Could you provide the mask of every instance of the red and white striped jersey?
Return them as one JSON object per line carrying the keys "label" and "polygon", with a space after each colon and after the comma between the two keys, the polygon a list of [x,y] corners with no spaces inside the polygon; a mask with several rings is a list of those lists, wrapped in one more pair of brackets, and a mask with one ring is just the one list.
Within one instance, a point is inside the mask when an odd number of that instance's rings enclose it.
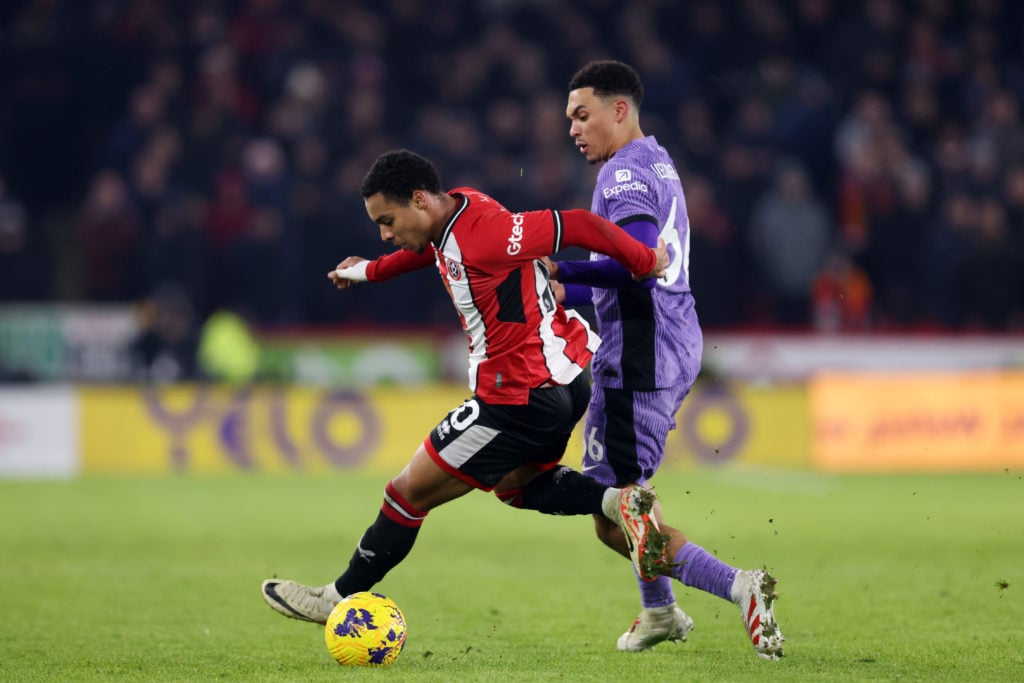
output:
{"label": "red and white striped jersey", "polygon": [[420,254],[408,251],[395,252],[374,260],[366,269],[369,281],[381,281],[435,262],[462,322],[469,344],[469,389],[489,403],[522,405],[528,402],[529,390],[547,383],[568,384],[582,372],[601,341],[577,312],[568,311],[556,302],[548,280],[549,273],[541,260],[567,246],[580,246],[616,257],[634,272],[649,272],[654,266],[654,253],[616,226],[585,211],[562,212],[551,210],[512,213],[492,198],[472,188],[458,188],[449,192],[459,203],[438,242]]}

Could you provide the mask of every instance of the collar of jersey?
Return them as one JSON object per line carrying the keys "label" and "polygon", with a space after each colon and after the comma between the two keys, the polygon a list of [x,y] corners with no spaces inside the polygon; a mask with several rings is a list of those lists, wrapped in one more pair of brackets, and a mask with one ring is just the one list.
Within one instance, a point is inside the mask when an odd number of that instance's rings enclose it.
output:
{"label": "collar of jersey", "polygon": [[454,225],[457,220],[468,206],[470,201],[467,195],[460,195],[462,199],[460,206],[456,210],[449,219],[447,223],[440,239],[437,245],[437,249],[442,249]]}

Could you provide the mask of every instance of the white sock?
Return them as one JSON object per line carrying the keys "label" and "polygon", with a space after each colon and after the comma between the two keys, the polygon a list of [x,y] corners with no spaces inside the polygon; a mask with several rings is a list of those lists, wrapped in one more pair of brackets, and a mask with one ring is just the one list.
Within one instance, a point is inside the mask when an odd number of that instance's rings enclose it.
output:
{"label": "white sock", "polygon": [[744,570],[738,570],[735,575],[730,591],[731,601],[736,604],[739,604],[743,596],[742,589],[746,576],[748,572]]}
{"label": "white sock", "polygon": [[326,584],[323,588],[322,596],[336,603],[341,601],[343,598],[337,590],[334,582]]}
{"label": "white sock", "polygon": [[619,505],[621,489],[617,488],[609,487],[604,493],[602,501],[602,510],[605,516],[617,523],[621,523],[621,511]]}
{"label": "white sock", "polygon": [[642,607],[642,611],[654,618],[665,618],[674,615],[675,608],[678,606],[675,602],[668,605],[656,607]]}

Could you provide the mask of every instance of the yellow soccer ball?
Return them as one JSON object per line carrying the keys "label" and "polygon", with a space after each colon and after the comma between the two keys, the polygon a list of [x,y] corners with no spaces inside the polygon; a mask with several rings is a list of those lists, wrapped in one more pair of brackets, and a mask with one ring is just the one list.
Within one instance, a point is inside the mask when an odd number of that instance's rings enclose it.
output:
{"label": "yellow soccer ball", "polygon": [[328,651],[339,664],[353,666],[387,666],[395,661],[403,649],[406,637],[406,622],[403,614],[395,602],[384,595],[370,592],[358,592],[345,598],[335,606],[325,625],[325,640]]}

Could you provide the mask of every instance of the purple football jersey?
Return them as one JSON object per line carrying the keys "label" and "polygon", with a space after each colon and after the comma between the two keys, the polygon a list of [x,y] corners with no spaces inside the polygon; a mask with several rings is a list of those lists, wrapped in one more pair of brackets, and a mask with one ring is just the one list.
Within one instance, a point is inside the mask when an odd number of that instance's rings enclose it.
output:
{"label": "purple football jersey", "polygon": [[[597,179],[591,211],[613,222],[623,224],[637,220],[646,220],[657,225],[669,251],[670,261],[666,274],[650,290],[638,288],[618,290],[593,288],[593,301],[603,343],[592,361],[593,381],[606,387],[641,390],[692,385],[699,371],[703,342],[689,283],[689,225],[684,194],[675,166],[665,149],[651,135],[629,143],[616,152],[603,166]],[[591,261],[609,258],[601,254],[591,253]]]}

